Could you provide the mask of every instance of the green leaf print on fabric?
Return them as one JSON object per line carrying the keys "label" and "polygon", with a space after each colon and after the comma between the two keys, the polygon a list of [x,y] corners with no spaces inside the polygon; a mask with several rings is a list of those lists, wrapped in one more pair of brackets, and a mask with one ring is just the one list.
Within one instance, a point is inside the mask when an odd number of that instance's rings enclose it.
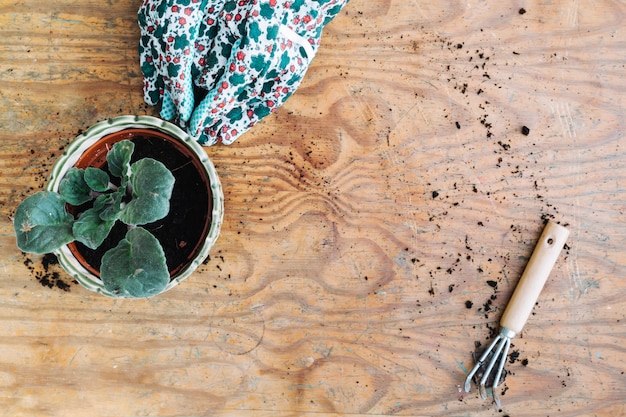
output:
{"label": "green leaf print on fabric", "polygon": [[252,22],[249,27],[248,34],[249,37],[255,42],[259,42],[260,39],[262,34],[260,26],[257,22]]}
{"label": "green leaf print on fabric", "polygon": [[259,54],[253,57],[251,61],[250,67],[260,72],[261,71],[265,68],[267,64],[265,60],[265,55]]}
{"label": "green leaf print on fabric", "polygon": [[144,78],[144,99],[149,105],[161,105],[161,116],[178,124],[204,146],[219,143],[230,144],[260,120],[278,109],[298,88],[319,46],[323,27],[335,17],[349,0],[143,0],[138,12],[138,22],[141,33],[139,44],[140,67]]}

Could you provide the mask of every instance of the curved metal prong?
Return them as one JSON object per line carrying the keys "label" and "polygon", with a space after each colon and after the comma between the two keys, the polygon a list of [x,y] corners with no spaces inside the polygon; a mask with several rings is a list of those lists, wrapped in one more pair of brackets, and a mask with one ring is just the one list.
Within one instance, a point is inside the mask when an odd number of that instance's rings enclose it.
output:
{"label": "curved metal prong", "polygon": [[503,371],[504,366],[507,360],[508,353],[510,346],[510,340],[508,337],[504,337],[505,345],[503,350],[502,357],[499,363],[496,375],[494,379],[493,386],[492,390],[495,402],[498,407],[501,405],[499,395],[497,392],[497,388],[499,384]]}
{"label": "curved metal prong", "polygon": [[[509,344],[509,339],[505,337],[500,337],[500,341],[495,352],[488,365],[480,381],[479,388],[482,400],[487,398],[485,388],[486,382],[493,368],[500,357],[500,355],[505,345]],[[502,357],[499,364],[503,367],[507,357]]]}
{"label": "curved metal prong", "polygon": [[480,368],[494,347],[503,336],[500,333],[491,343],[487,349],[483,353],[470,372],[465,380],[465,384],[464,388],[465,392],[469,392],[471,387],[471,382],[473,377]]}

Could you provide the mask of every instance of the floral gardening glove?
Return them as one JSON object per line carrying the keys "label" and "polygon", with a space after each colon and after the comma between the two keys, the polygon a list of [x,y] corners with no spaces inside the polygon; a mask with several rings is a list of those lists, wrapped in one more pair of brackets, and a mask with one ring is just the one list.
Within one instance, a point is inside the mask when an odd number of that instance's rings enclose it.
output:
{"label": "floral gardening glove", "polygon": [[319,46],[323,28],[349,0],[145,0],[138,13],[141,36],[139,49],[141,67],[144,77],[144,98],[149,105],[161,104],[161,118],[175,121],[202,144],[211,145],[219,142],[230,144],[258,121],[278,108],[298,87]]}

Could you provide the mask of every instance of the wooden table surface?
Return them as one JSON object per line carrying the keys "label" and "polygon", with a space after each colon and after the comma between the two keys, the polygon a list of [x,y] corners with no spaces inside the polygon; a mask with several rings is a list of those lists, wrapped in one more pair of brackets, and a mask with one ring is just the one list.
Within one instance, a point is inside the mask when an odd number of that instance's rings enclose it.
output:
{"label": "wooden table surface", "polygon": [[[22,198],[45,185],[51,165],[74,136],[96,122],[123,114],[158,114],[143,102],[137,52],[137,1],[125,0],[2,0],[0,11],[0,369],[0,416],[625,416],[626,387],[626,186],[625,97],[626,3],[622,1],[352,1],[326,29],[323,44],[299,91],[278,111],[231,145],[205,148],[220,174],[225,194],[225,225],[208,263],[178,287],[156,298],[136,301],[109,299],[85,290],[46,258],[21,253],[16,247],[11,217]],[[546,220],[566,224],[571,234],[523,333],[513,341],[500,407],[460,390],[477,345],[488,343]]]}

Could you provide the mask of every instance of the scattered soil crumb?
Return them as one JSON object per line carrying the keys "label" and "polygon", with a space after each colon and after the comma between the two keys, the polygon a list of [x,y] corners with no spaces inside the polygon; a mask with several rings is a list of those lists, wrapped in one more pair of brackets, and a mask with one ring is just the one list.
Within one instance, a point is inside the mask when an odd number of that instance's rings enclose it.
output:
{"label": "scattered soil crumb", "polygon": [[428,293],[432,296],[436,295],[435,294],[435,291],[433,285],[432,287],[432,282],[431,285],[428,291]]}
{"label": "scattered soil crumb", "polygon": [[37,280],[43,287],[54,288],[69,292],[71,288],[71,284],[78,284],[78,282],[74,280],[70,281],[70,284],[63,279],[57,257],[53,254],[49,253],[44,255],[39,263],[35,263],[31,258],[26,257],[23,263]]}

